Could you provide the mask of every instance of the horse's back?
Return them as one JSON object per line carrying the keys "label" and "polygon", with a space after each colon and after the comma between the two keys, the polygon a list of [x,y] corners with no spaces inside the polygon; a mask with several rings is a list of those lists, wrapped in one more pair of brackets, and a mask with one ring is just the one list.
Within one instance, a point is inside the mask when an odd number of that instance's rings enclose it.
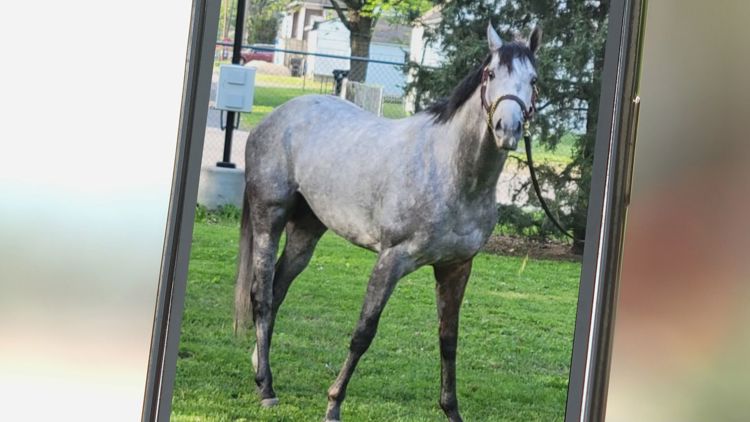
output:
{"label": "horse's back", "polygon": [[424,159],[424,148],[420,146],[419,130],[411,127],[419,123],[414,119],[392,120],[378,117],[348,102],[333,96],[309,95],[292,99],[272,112],[249,136],[246,154],[247,178],[252,190],[261,192],[269,201],[280,201],[296,192],[300,193],[323,223],[337,233],[357,244],[374,249],[380,238],[380,218],[384,199],[393,195],[388,189],[400,188],[406,174],[415,163]]}

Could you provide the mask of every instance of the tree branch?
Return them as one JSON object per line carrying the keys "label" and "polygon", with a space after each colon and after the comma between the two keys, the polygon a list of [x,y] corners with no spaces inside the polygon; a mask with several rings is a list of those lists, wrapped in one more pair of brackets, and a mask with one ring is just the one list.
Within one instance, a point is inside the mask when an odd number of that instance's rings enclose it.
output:
{"label": "tree branch", "polygon": [[351,31],[351,27],[349,22],[342,8],[338,3],[338,0],[331,0],[331,3],[339,18],[347,30]]}
{"label": "tree branch", "polygon": [[347,6],[349,9],[353,10],[358,11],[362,9],[364,5],[361,1],[357,0],[342,0]]}
{"label": "tree branch", "polygon": [[536,111],[542,111],[551,105],[552,105],[552,101],[548,101],[548,102],[540,106],[538,106],[536,107]]}

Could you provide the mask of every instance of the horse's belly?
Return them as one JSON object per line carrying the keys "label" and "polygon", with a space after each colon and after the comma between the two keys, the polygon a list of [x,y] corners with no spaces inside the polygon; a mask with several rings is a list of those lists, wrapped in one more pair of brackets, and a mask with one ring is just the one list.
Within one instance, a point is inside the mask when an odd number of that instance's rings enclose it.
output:
{"label": "horse's belly", "polygon": [[329,229],[340,236],[357,245],[373,251],[380,251],[380,240],[378,234],[378,228],[373,222],[372,214],[367,209],[342,203],[333,199],[323,198],[319,195],[311,194],[309,198],[303,191],[302,193],[306,199],[310,207],[321,222]]}
{"label": "horse's belly", "polygon": [[494,227],[496,219],[496,213],[493,208],[476,206],[478,208],[469,208],[473,211],[461,215],[457,221],[445,222],[440,227],[436,227],[433,231],[428,248],[433,259],[431,263],[441,263],[465,261],[476,255],[485,244]]}
{"label": "horse's belly", "polygon": [[487,232],[478,228],[462,234],[451,233],[433,241],[430,247],[431,263],[442,263],[466,261],[476,255],[483,246],[487,239]]}

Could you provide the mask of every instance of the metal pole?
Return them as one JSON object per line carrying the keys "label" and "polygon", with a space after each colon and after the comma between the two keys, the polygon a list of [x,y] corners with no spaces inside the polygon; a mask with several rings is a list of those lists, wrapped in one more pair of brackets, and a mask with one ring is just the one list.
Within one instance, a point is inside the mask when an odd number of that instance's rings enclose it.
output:
{"label": "metal pole", "polygon": [[[232,64],[240,64],[241,53],[246,0],[238,0],[237,7],[237,17],[235,27],[235,33],[233,49]],[[232,137],[236,121],[239,117],[239,113],[228,111],[225,133],[225,139],[222,162],[217,162],[217,167],[234,168],[237,166],[230,161],[230,157],[232,141]]]}

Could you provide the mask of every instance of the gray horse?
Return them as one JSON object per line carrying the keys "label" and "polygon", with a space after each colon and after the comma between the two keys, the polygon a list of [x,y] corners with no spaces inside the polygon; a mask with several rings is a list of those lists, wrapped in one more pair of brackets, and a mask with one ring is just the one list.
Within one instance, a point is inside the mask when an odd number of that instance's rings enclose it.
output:
{"label": "gray horse", "polygon": [[[235,330],[244,330],[252,316],[256,333],[256,345],[252,357],[262,406],[271,406],[279,402],[272,387],[269,353],[275,317],[292,281],[307,266],[319,239],[328,229],[357,245],[377,253],[377,261],[371,274],[359,320],[352,335],[349,354],[329,391],[325,421],[338,421],[348,383],[360,358],[372,342],[384,307],[399,280],[420,267],[431,264],[435,274],[441,360],[441,391],[439,404],[451,422],[461,421],[456,398],[455,371],[459,311],[474,257],[487,240],[497,221],[495,188],[509,150],[515,150],[530,112],[524,104],[532,104],[536,76],[534,55],[540,44],[541,31],[536,27],[527,42],[504,43],[490,24],[487,31],[490,52],[485,61],[457,86],[449,98],[416,115],[398,120],[381,119],[337,97],[320,95],[300,96],[279,107],[253,130],[246,143],[246,189],[241,221],[239,269],[235,293]],[[286,231],[284,252],[276,259],[280,236]]]}

